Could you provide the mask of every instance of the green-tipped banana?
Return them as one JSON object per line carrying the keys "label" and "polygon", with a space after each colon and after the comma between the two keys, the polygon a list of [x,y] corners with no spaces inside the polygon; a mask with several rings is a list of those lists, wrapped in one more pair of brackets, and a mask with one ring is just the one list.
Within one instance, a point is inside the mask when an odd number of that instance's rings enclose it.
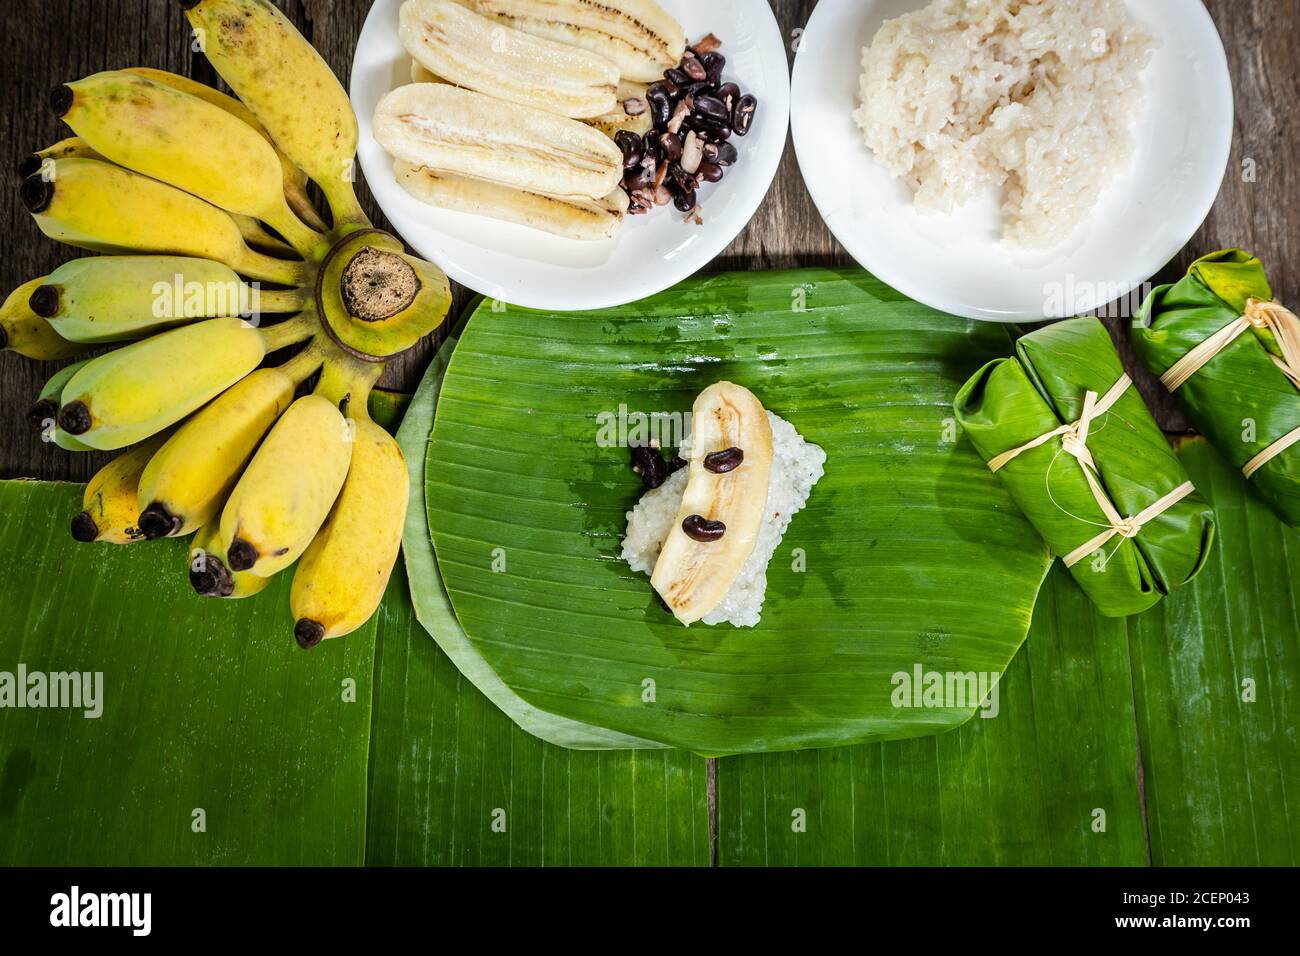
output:
{"label": "green-tipped banana", "polygon": [[186,15],[195,31],[204,39],[204,55],[290,159],[321,187],[334,213],[335,225],[369,225],[352,188],[352,170],[359,132],[349,98],[326,62],[274,5],[266,0],[186,0]]}
{"label": "green-tipped banana", "polygon": [[263,590],[270,582],[270,578],[264,578],[245,572],[232,572],[225,564],[221,554],[219,522],[214,521],[198,531],[189,550],[189,582],[199,596],[229,599],[240,599],[252,596]]}
{"label": "green-tipped banana", "polygon": [[32,310],[30,300],[33,294],[47,279],[39,278],[30,281],[15,289],[0,306],[0,349],[13,351],[28,358],[39,360],[59,360],[82,355],[88,350],[86,346],[64,339],[45,318]]}
{"label": "green-tipped banana", "polygon": [[237,318],[216,318],[168,331],[101,356],[87,363],[63,388],[58,426],[87,446],[103,450],[122,448],[150,436],[183,419],[250,373],[270,351],[290,343],[306,331],[293,320],[261,330]]}
{"label": "green-tipped banana", "polygon": [[317,257],[325,252],[324,238],[302,223],[288,205],[283,190],[283,171],[276,152],[255,130],[230,113],[198,97],[131,72],[107,71],[55,88],[49,99],[56,114],[96,151],[121,166],[178,187],[225,210],[266,222],[304,257]]}
{"label": "green-tipped banana", "polygon": [[17,166],[17,172],[20,180],[40,173],[47,161],[76,157],[98,159],[104,158],[79,137],[73,136],[60,141],[47,148],[35,152],[22,159]]}
{"label": "green-tipped banana", "polygon": [[295,291],[267,291],[245,284],[231,268],[214,260],[174,256],[100,256],[73,260],[56,269],[32,293],[28,304],[36,314],[46,318],[57,334],[70,341],[92,343],[127,341],[204,318],[299,312],[305,305],[304,296]]}
{"label": "green-tipped banana", "polygon": [[99,471],[87,485],[83,499],[83,510],[71,520],[71,531],[74,538],[82,542],[102,541],[117,544],[128,544],[143,538],[135,524],[137,489],[139,479],[146,465],[163,440],[157,437],[123,453]]}
{"label": "green-tipped banana", "polygon": [[37,432],[43,442],[54,443],[70,451],[85,451],[91,449],[57,428],[57,421],[61,394],[68,381],[91,360],[87,359],[63,367],[48,379],[36,400],[27,412],[28,421]]}
{"label": "green-tipped banana", "polygon": [[[294,634],[300,646],[309,648],[325,639],[343,636],[359,628],[371,617],[381,601],[399,551],[408,500],[409,480],[402,452],[392,437],[367,417],[355,418],[355,436],[346,480],[328,519],[303,555],[294,574],[290,605],[296,622]],[[364,410],[364,402],[353,402],[350,407]]]}
{"label": "green-tipped banana", "polygon": [[327,228],[307,193],[307,176],[280,149],[251,111],[236,99],[193,79],[163,70],[133,66],[126,70],[198,97],[226,111],[249,125],[273,147],[281,163],[283,191],[291,207],[303,222],[317,231],[324,232]]}
{"label": "green-tipped banana", "polygon": [[182,425],[150,462],[139,484],[139,528],[148,539],[187,535],[213,522],[261,440],[292,403],[296,387],[320,366],[319,352],[310,348],[283,367],[258,369],[227,390]]}
{"label": "green-tipped banana", "polygon": [[110,163],[84,158],[68,158],[48,163],[45,171],[22,182],[21,197],[43,232],[57,241],[100,252],[125,253],[135,252],[175,254],[219,260],[245,276],[291,286],[300,284],[308,274],[305,265],[273,258],[249,249],[232,217],[216,206],[174,187]]}
{"label": "green-tipped banana", "polygon": [[353,428],[333,402],[316,393],[298,399],[278,421],[252,459],[225,506],[221,519],[221,538],[226,566],[233,571],[245,571],[268,578],[292,564],[306,549],[330,512],[346,477],[351,456]]}

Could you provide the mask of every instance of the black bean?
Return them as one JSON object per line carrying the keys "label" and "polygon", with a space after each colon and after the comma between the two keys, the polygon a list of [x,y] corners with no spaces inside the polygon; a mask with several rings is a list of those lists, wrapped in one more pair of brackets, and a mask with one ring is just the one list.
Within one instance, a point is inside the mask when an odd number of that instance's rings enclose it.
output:
{"label": "black bean", "polygon": [[715,183],[721,180],[724,174],[721,166],[714,162],[710,162],[706,161],[701,164],[698,170],[698,176],[706,182]]}
{"label": "black bean", "polygon": [[730,118],[725,104],[720,100],[710,96],[698,96],[695,100],[695,111],[696,115],[703,117],[714,123],[721,125],[727,124]]}
{"label": "black bean", "polygon": [[697,97],[701,95],[716,95],[716,89],[714,85],[704,81],[694,83],[684,91],[686,95]]}
{"label": "black bean", "polygon": [[683,150],[683,141],[681,136],[668,132],[664,132],[658,138],[657,144],[660,158],[669,163],[675,163],[681,158]]}
{"label": "black bean", "polygon": [[693,192],[695,188],[695,180],[693,175],[682,168],[678,163],[674,162],[669,167],[667,181],[676,187],[675,191],[677,195]]}
{"label": "black bean", "polygon": [[708,81],[716,86],[722,82],[721,77],[727,60],[721,53],[709,52],[700,57],[700,61],[705,68]]}
{"label": "black bean", "polygon": [[719,154],[719,145],[715,143],[706,142],[703,148],[703,160],[706,162],[716,162]]}
{"label": "black bean", "polygon": [[666,126],[672,114],[673,106],[669,94],[663,84],[655,84],[648,88],[646,95],[646,100],[650,108],[655,125],[661,128]]}
{"label": "black bean", "polygon": [[757,105],[757,100],[753,95],[747,94],[740,98],[734,109],[732,125],[737,135],[744,136],[750,131]]}
{"label": "black bean", "polygon": [[633,471],[640,475],[646,488],[653,489],[661,486],[668,476],[668,469],[659,449],[646,446],[640,446],[631,448],[631,456]]}
{"label": "black bean", "polygon": [[630,194],[654,185],[654,171],[649,170],[643,165],[639,165],[626,171],[624,178],[624,185]]}
{"label": "black bean", "polygon": [[624,100],[622,104],[625,114],[629,116],[637,116],[641,115],[646,111],[647,105],[642,98],[634,97]]}
{"label": "black bean", "polygon": [[682,521],[682,529],[690,538],[698,542],[706,543],[719,540],[725,535],[726,527],[724,523],[720,521],[709,520],[699,515],[690,515]]}
{"label": "black bean", "polygon": [[740,89],[736,83],[729,82],[719,86],[717,96],[725,103],[729,101],[732,106],[740,99],[741,93]]}
{"label": "black bean", "polygon": [[621,130],[615,136],[615,141],[623,154],[623,165],[625,169],[630,169],[640,164],[644,158],[645,152],[644,143],[641,137],[631,131]]}
{"label": "black bean", "polygon": [[[691,76],[682,69],[677,68],[673,68],[665,71],[665,78],[679,88],[687,88],[693,81]],[[706,79],[702,75],[699,79]]]}
{"label": "black bean", "polygon": [[659,156],[659,133],[652,129],[645,132],[642,137],[644,152],[645,155]]}
{"label": "black bean", "polygon": [[708,73],[706,68],[702,62],[692,54],[688,54],[682,61],[680,69],[689,77],[691,81],[704,81],[708,79]]}
{"label": "black bean", "polygon": [[679,193],[674,196],[674,205],[679,211],[686,212],[692,211],[697,205],[695,190],[693,189]]}
{"label": "black bean", "polygon": [[672,474],[681,469],[688,466],[688,462],[678,454],[674,454],[668,464],[669,473]]}
{"label": "black bean", "polygon": [[721,166],[729,166],[734,164],[738,158],[738,154],[735,146],[728,142],[722,142],[717,145],[717,156],[715,161]]}
{"label": "black bean", "polygon": [[685,121],[684,126],[689,130],[695,131],[704,140],[712,142],[720,142],[730,138],[732,134],[731,130],[728,126],[715,123],[700,115],[694,115]]}
{"label": "black bean", "polygon": [[704,459],[704,466],[706,470],[716,474],[725,474],[734,470],[742,464],[744,459],[744,451],[737,447],[731,447],[727,449],[706,455]]}

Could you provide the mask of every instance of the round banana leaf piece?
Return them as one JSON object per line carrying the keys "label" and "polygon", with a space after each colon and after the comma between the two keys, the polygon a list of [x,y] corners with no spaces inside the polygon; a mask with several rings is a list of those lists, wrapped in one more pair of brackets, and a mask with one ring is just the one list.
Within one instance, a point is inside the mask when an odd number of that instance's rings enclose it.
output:
{"label": "round banana leaf piece", "polygon": [[[1005,328],[957,319],[908,300],[859,270],[713,275],[619,310],[551,315],[484,301],[467,322],[442,383],[424,474],[428,522],[446,593],[469,642],[511,692],[543,713],[708,755],[828,746],[937,733],[966,721],[1022,643],[1049,560],[1047,549],[955,426],[951,397],[975,369],[1012,349]],[[666,447],[702,389],[723,378],[745,386],[829,455],[825,473],[769,564],[762,622],[754,628],[682,626],[666,611],[646,578],[619,558],[627,513],[643,492],[627,451],[654,422]]]}

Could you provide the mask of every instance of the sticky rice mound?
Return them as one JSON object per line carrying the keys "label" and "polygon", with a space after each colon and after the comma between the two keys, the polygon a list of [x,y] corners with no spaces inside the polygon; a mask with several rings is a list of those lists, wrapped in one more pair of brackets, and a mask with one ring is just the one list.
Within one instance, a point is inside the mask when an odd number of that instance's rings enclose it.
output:
{"label": "sticky rice mound", "polygon": [[1102,191],[1131,165],[1134,146],[1130,127],[1145,105],[1141,76],[1155,43],[1129,16],[1123,0],[936,0],[925,9],[885,22],[863,55],[860,108],[853,114],[877,160],[914,190],[917,206],[947,213],[991,187],[1003,187],[1004,241],[1015,246],[1048,247],[1062,241],[1093,209]]}
{"label": "sticky rice mound", "polygon": [[[790,423],[768,411],[768,417],[772,432],[773,459],[764,519],[753,550],[723,599],[700,620],[707,625],[730,623],[738,627],[752,627],[759,623],[766,590],[766,569],[795,514],[805,506],[813,488],[823,475],[827,455],[821,447],[807,442]],[[633,570],[648,575],[652,574],[661,549],[673,527],[686,489],[688,469],[682,468],[671,475],[663,485],[647,492],[627,515],[628,523],[621,555]],[[689,444],[679,452],[684,457],[689,457]]]}

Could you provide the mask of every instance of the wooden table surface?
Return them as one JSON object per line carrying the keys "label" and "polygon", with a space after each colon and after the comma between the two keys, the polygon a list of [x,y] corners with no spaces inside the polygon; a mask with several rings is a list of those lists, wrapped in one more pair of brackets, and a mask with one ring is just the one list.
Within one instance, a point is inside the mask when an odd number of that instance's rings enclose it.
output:
{"label": "wooden table surface", "polygon": [[[1197,255],[1231,245],[1250,249],[1266,263],[1278,297],[1293,306],[1300,300],[1300,175],[1295,158],[1300,151],[1300,76],[1295,49],[1300,42],[1300,0],[1207,0],[1226,47],[1238,106],[1232,157],[1220,196],[1209,218],[1178,259],[1155,278],[1160,282],[1178,276]],[[185,73],[215,85],[218,79],[201,55],[191,51],[188,26],[175,0],[5,0],[0,19],[8,47],[0,90],[0,139],[5,167],[11,170],[22,157],[67,135],[45,104],[50,87],[101,70],[143,65]],[[851,260],[822,223],[805,188],[789,145],[777,177],[758,215],[708,270],[748,270],[849,264]],[[25,412],[56,365],[31,361],[3,352],[0,367],[0,478],[87,479],[102,459],[99,455],[72,454],[41,442],[26,423]],[[347,84],[355,42],[370,6],[369,0],[276,0]],[[0,261],[0,295],[31,278],[45,274],[76,253],[43,237],[11,188],[0,193],[3,251]],[[383,384],[396,388],[414,388],[430,354],[427,343],[391,365]],[[806,22],[817,0],[770,0],[785,35],[789,41]],[[1137,375],[1167,429],[1177,431],[1185,426],[1143,374]],[[358,190],[376,225],[388,225],[362,181]]]}

